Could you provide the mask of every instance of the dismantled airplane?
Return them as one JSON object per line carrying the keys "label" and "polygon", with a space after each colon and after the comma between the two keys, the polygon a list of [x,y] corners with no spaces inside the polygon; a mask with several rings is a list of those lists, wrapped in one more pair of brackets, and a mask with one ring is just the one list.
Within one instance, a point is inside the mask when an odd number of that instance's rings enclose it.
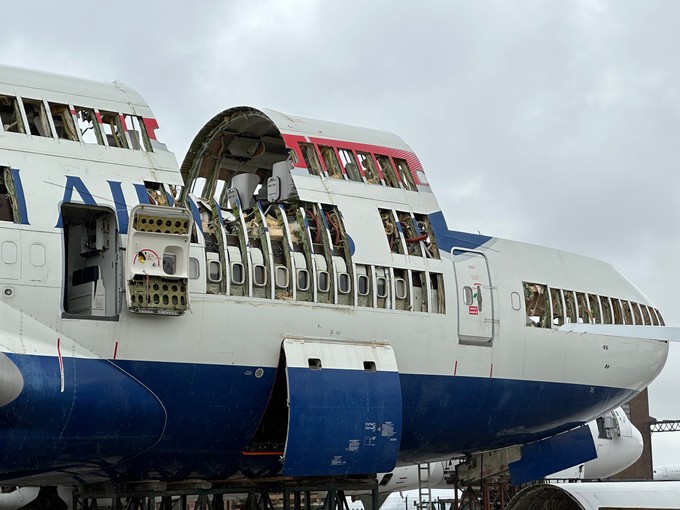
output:
{"label": "dismantled airplane", "polygon": [[[129,87],[1,66],[0,79],[0,482],[17,485],[74,485],[106,481],[217,479],[282,475],[293,478],[365,475],[391,471],[395,466],[518,447],[517,480],[538,477],[595,457],[587,422],[635,396],[662,370],[675,329],[666,327],[660,313],[640,291],[607,263],[563,251],[449,229],[416,153],[394,134],[246,107],[230,108],[216,115],[198,132],[181,166],[157,137],[158,122],[143,99]],[[540,454],[540,469],[530,460]]]}

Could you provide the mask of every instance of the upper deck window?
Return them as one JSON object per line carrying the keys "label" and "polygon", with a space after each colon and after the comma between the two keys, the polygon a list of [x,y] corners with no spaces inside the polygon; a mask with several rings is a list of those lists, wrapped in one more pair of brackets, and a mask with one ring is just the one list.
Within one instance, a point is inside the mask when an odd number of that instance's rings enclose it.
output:
{"label": "upper deck window", "polygon": [[380,155],[376,154],[376,158],[381,172],[383,175],[385,182],[388,186],[397,188],[401,186],[399,186],[399,181],[396,174],[395,170],[389,157],[388,156]]}
{"label": "upper deck window", "polygon": [[26,133],[17,99],[11,96],[0,95],[0,118],[5,132]]}
{"label": "upper deck window", "polygon": [[405,189],[412,191],[417,191],[417,189],[413,176],[406,160],[402,159],[394,158],[395,163],[402,183]]}
{"label": "upper deck window", "polygon": [[363,180],[362,176],[358,167],[352,151],[345,149],[338,149],[338,153],[339,155],[345,170],[345,174],[347,175],[348,179],[353,181],[362,182]]}
{"label": "upper deck window", "polygon": [[321,153],[328,175],[332,178],[339,179],[343,179],[343,174],[338,161],[334,150],[332,147],[324,146],[319,146]]}
{"label": "upper deck window", "polygon": [[299,145],[305,161],[306,166],[310,174],[318,176],[322,174],[322,170],[321,165],[318,158],[316,150],[314,145],[309,143],[304,143],[300,142]]}
{"label": "upper deck window", "polygon": [[110,147],[128,148],[127,138],[123,128],[121,116],[117,113],[105,111],[100,111],[101,121],[101,126]]}
{"label": "upper deck window", "polygon": [[144,124],[143,119],[137,116],[127,114],[123,116],[123,126],[129,136],[131,148],[135,150],[139,150],[148,152],[152,152],[152,149],[149,137]]}
{"label": "upper deck window", "polygon": [[33,136],[52,137],[52,134],[44,103],[43,101],[23,98],[23,104],[28,124],[28,129]]}
{"label": "upper deck window", "polygon": [[76,106],[75,109],[77,117],[78,128],[79,128],[83,142],[95,144],[104,145],[103,139],[99,127],[99,123],[97,120],[97,115],[94,110],[90,108],[80,107]]}
{"label": "upper deck window", "polygon": [[381,184],[381,180],[373,159],[370,153],[357,152],[357,156],[359,161],[360,167],[362,169],[368,183],[371,184]]}
{"label": "upper deck window", "polygon": [[68,105],[57,103],[49,103],[49,106],[58,138],[73,141],[78,141],[78,138],[72,114]]}

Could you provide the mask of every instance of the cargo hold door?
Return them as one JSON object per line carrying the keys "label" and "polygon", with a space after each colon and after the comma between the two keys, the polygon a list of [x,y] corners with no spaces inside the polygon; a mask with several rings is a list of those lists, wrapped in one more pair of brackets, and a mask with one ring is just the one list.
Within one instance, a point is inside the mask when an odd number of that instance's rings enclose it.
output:
{"label": "cargo hold door", "polygon": [[319,476],[361,474],[391,471],[395,466],[399,450],[402,424],[402,405],[399,375],[393,349],[387,344],[287,339],[283,341],[289,405],[288,426],[282,473],[287,476]]}

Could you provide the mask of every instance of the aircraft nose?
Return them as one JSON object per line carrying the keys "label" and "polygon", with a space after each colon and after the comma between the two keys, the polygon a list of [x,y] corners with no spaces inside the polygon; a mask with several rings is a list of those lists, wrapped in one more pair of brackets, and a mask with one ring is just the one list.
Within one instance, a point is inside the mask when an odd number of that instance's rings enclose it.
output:
{"label": "aircraft nose", "polygon": [[0,353],[0,407],[9,404],[17,398],[23,390],[24,384],[23,376],[18,368],[5,353]]}

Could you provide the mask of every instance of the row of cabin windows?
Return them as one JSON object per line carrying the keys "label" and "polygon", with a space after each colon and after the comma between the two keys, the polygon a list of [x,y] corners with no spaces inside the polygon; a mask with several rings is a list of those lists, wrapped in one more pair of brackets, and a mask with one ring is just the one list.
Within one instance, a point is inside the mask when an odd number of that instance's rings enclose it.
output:
{"label": "row of cabin windows", "polygon": [[150,152],[154,151],[152,141],[149,137],[144,121],[140,116],[41,100],[4,95],[0,95],[0,123],[4,132],[29,134],[39,137],[53,138]]}
{"label": "row of cabin windows", "polygon": [[549,328],[554,326],[558,327],[566,323],[620,324],[632,325],[665,325],[662,317],[659,311],[653,307],[622,299],[575,291],[558,289],[541,284],[523,282],[525,300],[526,322],[527,326]]}
{"label": "row of cabin windows", "polygon": [[[300,141],[299,146],[309,173],[314,175],[397,188],[402,188],[409,191],[418,191],[416,178],[409,165],[405,159],[385,155],[339,147],[312,144]],[[420,184],[426,184],[425,174],[421,171],[417,171],[417,179]]]}
{"label": "row of cabin windows", "polygon": [[[356,265],[356,296],[352,295],[352,279],[350,274],[345,272],[336,273],[337,294],[355,298],[357,306],[435,313],[445,313],[444,289],[442,275],[438,273],[362,265]],[[232,286],[243,286],[246,282],[246,269],[241,262],[231,262],[230,267],[230,282]],[[310,272],[305,269],[295,269],[295,282],[296,290],[302,293],[311,291],[312,284]],[[290,285],[290,274],[287,266],[277,265],[274,271],[274,283],[276,289],[287,290]],[[268,280],[267,267],[259,263],[252,266],[253,286],[263,288],[267,286]],[[207,271],[207,281],[216,283],[220,282],[223,276],[222,265],[219,260],[208,260]],[[317,271],[315,285],[318,293],[328,293],[331,289],[331,281],[332,277],[328,271]],[[200,278],[200,267],[198,259],[192,257],[189,261],[189,279],[196,280]],[[352,304],[345,299],[336,304]]]}

